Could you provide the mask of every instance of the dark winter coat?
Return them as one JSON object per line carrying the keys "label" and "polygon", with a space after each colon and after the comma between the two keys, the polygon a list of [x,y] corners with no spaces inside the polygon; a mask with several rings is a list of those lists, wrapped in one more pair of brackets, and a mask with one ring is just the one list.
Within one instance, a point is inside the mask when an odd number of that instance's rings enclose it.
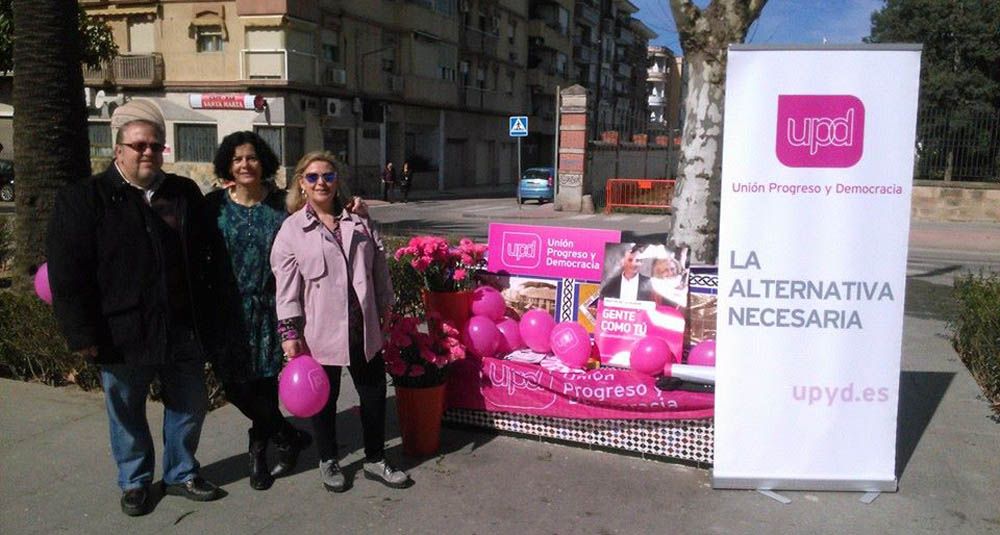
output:
{"label": "dark winter coat", "polygon": [[[197,185],[187,178],[167,173],[153,197],[154,202],[169,207],[169,217],[175,218],[180,230],[179,258],[166,259],[165,220],[145,203],[143,192],[126,183],[113,164],[106,171],[62,190],[58,194],[47,234],[48,267],[55,315],[71,350],[97,346],[97,363],[162,364],[169,360],[168,339],[172,321],[171,306],[179,301],[188,303],[189,318],[196,332],[211,328],[203,323],[204,269],[205,258],[203,242],[200,236],[203,197]],[[186,282],[181,299],[169,299],[167,265],[179,266]]]}

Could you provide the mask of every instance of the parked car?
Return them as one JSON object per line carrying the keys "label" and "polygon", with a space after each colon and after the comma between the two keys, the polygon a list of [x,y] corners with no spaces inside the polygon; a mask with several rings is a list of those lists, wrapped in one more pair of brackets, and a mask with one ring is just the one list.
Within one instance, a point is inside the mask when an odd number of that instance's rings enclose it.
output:
{"label": "parked car", "polygon": [[14,169],[13,162],[9,160],[0,160],[0,201],[9,202],[14,200],[15,191],[14,190]]}
{"label": "parked car", "polygon": [[552,203],[554,196],[553,177],[554,171],[552,167],[538,167],[525,170],[519,182],[519,191],[520,203],[524,203],[526,200],[535,199],[541,204],[547,201]]}

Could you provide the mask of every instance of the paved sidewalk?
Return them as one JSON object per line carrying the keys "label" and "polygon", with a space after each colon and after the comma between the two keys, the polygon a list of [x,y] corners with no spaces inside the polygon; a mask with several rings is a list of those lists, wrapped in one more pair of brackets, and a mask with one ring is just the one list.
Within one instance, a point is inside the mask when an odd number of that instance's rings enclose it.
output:
{"label": "paved sidewalk", "polygon": [[[1000,431],[973,381],[948,345],[938,307],[918,304],[935,297],[929,285],[911,285],[904,331],[898,454],[899,493],[881,495],[874,503],[865,506],[857,493],[784,492],[793,502],[787,506],[750,491],[722,491],[710,489],[710,470],[615,453],[468,430],[445,429],[441,455],[426,460],[401,457],[393,401],[390,397],[389,453],[409,470],[417,484],[408,490],[392,490],[359,477],[344,495],[324,492],[317,477],[315,448],[306,451],[297,473],[264,492],[250,490],[247,478],[247,422],[231,405],[213,412],[207,418],[199,454],[205,476],[223,486],[229,496],[214,503],[195,503],[171,496],[164,497],[149,516],[129,519],[120,512],[101,394],[0,380],[0,518],[3,533],[290,533],[719,533],[987,533],[1000,531],[1000,459],[997,455]],[[362,451],[355,393],[346,380],[338,418],[347,473],[359,471]],[[148,408],[157,444],[162,420],[162,406],[153,403]]]}

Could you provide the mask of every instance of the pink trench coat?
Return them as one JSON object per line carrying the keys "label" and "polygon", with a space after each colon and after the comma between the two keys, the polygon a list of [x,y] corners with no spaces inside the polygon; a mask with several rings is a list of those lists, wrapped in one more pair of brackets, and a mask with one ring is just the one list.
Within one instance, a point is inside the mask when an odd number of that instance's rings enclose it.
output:
{"label": "pink trench coat", "polygon": [[363,309],[366,359],[371,360],[383,346],[383,336],[380,329],[380,319],[395,300],[383,244],[368,220],[346,212],[340,218],[344,246],[343,251],[323,236],[322,223],[308,216],[304,207],[287,218],[278,233],[272,248],[270,260],[276,283],[276,307],[278,321],[295,317],[303,317],[305,321],[303,336],[311,354],[320,364],[343,366],[349,365],[348,328],[348,274]]}

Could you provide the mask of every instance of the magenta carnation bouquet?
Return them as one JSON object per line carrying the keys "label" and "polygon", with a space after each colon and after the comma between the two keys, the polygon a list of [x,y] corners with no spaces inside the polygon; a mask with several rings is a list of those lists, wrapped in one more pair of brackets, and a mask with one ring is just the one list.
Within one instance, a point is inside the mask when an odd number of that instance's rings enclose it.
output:
{"label": "magenta carnation bouquet", "polygon": [[411,239],[407,245],[398,249],[395,253],[395,260],[407,262],[422,278],[426,289],[433,292],[452,292],[475,288],[474,273],[485,268],[486,244],[478,244],[467,238],[462,238],[457,246],[453,246],[444,238],[433,236],[418,236]]}
{"label": "magenta carnation bouquet", "polygon": [[385,368],[392,378],[395,386],[415,388],[435,386],[444,384],[449,365],[464,358],[466,354],[465,346],[461,343],[458,330],[448,322],[442,321],[436,315],[430,314],[425,324],[421,318],[394,315],[390,318],[384,350]]}

